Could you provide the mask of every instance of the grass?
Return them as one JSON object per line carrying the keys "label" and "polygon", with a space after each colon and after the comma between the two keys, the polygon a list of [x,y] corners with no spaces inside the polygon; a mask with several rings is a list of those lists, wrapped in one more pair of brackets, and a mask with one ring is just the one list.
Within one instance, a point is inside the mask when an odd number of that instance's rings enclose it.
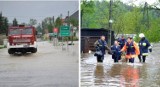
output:
{"label": "grass", "polygon": [[4,45],[0,45],[0,49],[5,48],[5,46]]}

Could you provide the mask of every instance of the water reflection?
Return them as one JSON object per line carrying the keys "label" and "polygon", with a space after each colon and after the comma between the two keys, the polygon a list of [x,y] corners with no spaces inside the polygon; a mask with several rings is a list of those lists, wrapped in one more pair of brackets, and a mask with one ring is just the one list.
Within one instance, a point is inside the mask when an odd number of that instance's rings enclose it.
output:
{"label": "water reflection", "polygon": [[94,80],[94,85],[96,86],[105,87],[103,86],[108,87],[112,86],[115,87],[139,87],[139,68],[132,66],[124,64],[113,64],[113,65],[109,70],[108,72],[107,69],[103,68],[106,66],[103,64],[97,64],[95,68],[94,75],[95,79]]}
{"label": "water reflection", "polygon": [[103,85],[105,79],[104,78],[105,76],[103,64],[97,64],[94,72],[95,79],[94,83],[96,84],[94,85]]}
{"label": "water reflection", "polygon": [[[120,62],[120,63],[115,64],[111,58],[111,56],[106,56],[106,57],[103,63],[100,64],[96,62],[96,58],[91,53],[89,56],[85,57],[81,63],[81,87],[160,87],[160,60],[156,53],[152,53],[154,54],[149,55],[147,60],[146,63],[141,63],[137,62],[140,60],[136,59],[136,61],[138,61],[133,64]],[[156,51],[159,52],[160,52],[160,51]]]}
{"label": "water reflection", "polygon": [[120,78],[121,80],[120,79],[121,83],[121,86],[126,87],[139,87],[139,69],[137,68],[132,67],[134,66],[126,66],[126,68],[122,69],[122,74]]}
{"label": "water reflection", "polygon": [[122,65],[120,64],[113,64],[113,65],[109,71],[108,72],[111,77],[116,77],[118,75],[119,76],[122,70]]}

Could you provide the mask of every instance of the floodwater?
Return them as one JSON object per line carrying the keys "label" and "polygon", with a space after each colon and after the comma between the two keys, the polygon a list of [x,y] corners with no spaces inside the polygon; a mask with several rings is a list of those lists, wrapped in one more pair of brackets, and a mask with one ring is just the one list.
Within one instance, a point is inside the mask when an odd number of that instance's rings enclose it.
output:
{"label": "floodwater", "polygon": [[81,87],[160,87],[160,53],[159,48],[160,50],[160,44],[154,44],[152,53],[149,54],[149,56],[147,56],[146,63],[139,63],[139,62],[138,58],[135,59],[135,63],[133,64],[123,62],[115,63],[113,61],[111,57],[111,55],[105,55],[105,58],[103,63],[97,63],[96,59],[97,58],[93,56],[93,53],[88,54],[84,54],[81,60]]}
{"label": "floodwater", "polygon": [[13,55],[9,55],[7,52],[7,48],[1,49],[0,50],[0,87],[78,87],[78,52],[77,48],[78,46],[78,42],[74,42],[75,45],[67,47],[70,49],[62,51],[62,47],[60,46],[53,46],[53,44],[48,42],[49,41],[40,41],[42,42],[38,42],[38,49],[37,53],[33,54],[29,53],[24,55],[18,54]]}

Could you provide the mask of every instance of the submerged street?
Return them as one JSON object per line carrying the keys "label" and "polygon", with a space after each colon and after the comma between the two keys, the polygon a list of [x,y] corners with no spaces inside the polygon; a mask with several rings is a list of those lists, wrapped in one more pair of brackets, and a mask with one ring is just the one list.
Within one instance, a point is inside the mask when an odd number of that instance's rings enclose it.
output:
{"label": "submerged street", "polygon": [[78,46],[78,42],[74,42],[75,45],[69,46],[67,50],[62,51],[62,47],[60,46],[53,46],[53,43],[46,41],[39,41],[38,44],[38,49],[37,53],[33,54],[29,53],[22,55],[21,54],[9,55],[7,51],[7,48],[1,49],[0,50],[0,87],[78,87],[78,49],[77,51]]}
{"label": "submerged street", "polygon": [[114,63],[111,57],[111,55],[105,55],[105,58],[103,63],[97,63],[96,58],[93,54],[95,53],[85,54],[83,54],[81,60],[81,87],[160,87],[160,55],[159,55],[160,53],[159,48],[160,50],[160,45],[159,43],[157,44],[153,44],[153,49],[152,53],[150,53],[146,60],[146,63],[139,63],[139,62],[138,58],[135,59],[135,63],[133,64],[121,62],[117,63]]}

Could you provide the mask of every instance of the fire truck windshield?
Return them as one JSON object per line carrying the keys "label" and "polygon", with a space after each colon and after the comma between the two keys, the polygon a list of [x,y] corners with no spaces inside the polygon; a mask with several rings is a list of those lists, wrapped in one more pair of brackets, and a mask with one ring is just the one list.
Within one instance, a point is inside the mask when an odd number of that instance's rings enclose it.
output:
{"label": "fire truck windshield", "polygon": [[32,29],[30,28],[25,28],[27,29],[22,29],[22,34],[32,34]]}
{"label": "fire truck windshield", "polygon": [[17,35],[21,34],[21,33],[20,29],[11,29],[10,31],[10,35]]}
{"label": "fire truck windshield", "polygon": [[10,31],[10,35],[15,35],[25,34],[29,35],[27,34],[32,34],[32,28],[28,28],[24,29],[11,29]]}

